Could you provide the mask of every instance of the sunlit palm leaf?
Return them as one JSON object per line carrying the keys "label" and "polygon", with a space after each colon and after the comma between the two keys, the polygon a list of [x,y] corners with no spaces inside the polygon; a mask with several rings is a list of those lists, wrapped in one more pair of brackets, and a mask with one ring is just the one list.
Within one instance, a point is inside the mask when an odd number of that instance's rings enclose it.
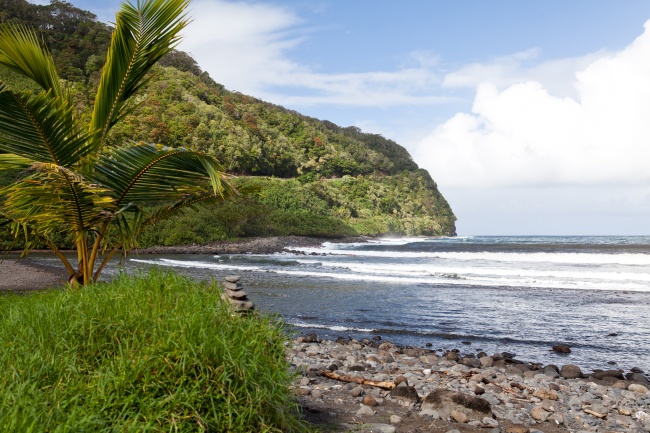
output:
{"label": "sunlit palm leaf", "polygon": [[111,216],[114,207],[112,198],[106,195],[106,189],[97,185],[89,183],[75,173],[60,166],[52,164],[35,164],[33,168],[34,172],[21,180],[0,190],[0,195],[4,195],[6,200],[3,204],[5,209],[4,214],[12,220],[20,224],[37,227],[39,234],[44,236],[65,226],[67,232],[71,228],[78,233],[86,233]]}
{"label": "sunlit palm leaf", "polygon": [[34,31],[23,26],[3,24],[0,28],[0,65],[33,80],[45,90],[51,90],[53,95],[60,98],[66,97],[62,88],[51,56],[39,41]]}
{"label": "sunlit palm leaf", "polygon": [[187,24],[183,11],[187,6],[190,0],[141,0],[136,8],[130,4],[123,4],[117,16],[115,29],[104,68],[95,102],[90,131],[94,133],[93,143],[96,150],[102,146],[111,127],[123,116],[128,113],[127,100],[142,86],[147,83],[146,74],[156,62],[175,47],[180,40],[179,33]]}
{"label": "sunlit palm leaf", "polygon": [[10,154],[0,154],[0,170],[21,170],[29,168],[34,162],[33,160],[16,155]]}
{"label": "sunlit palm leaf", "polygon": [[35,161],[60,165],[68,167],[78,162],[79,158],[85,155],[88,151],[88,134],[80,129],[73,120],[73,107],[69,105],[58,97],[51,97],[50,92],[42,92],[34,97],[31,92],[21,92],[15,93],[8,90],[4,84],[0,83],[0,150],[12,154]]}
{"label": "sunlit palm leaf", "polygon": [[207,192],[216,196],[226,196],[235,194],[235,190],[229,182],[214,158],[200,153],[180,148],[171,149],[149,144],[137,144],[125,148],[115,149],[100,156],[97,162],[93,164],[95,171],[91,175],[99,183],[109,188],[112,192],[116,205],[122,206],[128,203],[144,203],[152,201],[170,201],[185,200],[194,195],[203,195]]}

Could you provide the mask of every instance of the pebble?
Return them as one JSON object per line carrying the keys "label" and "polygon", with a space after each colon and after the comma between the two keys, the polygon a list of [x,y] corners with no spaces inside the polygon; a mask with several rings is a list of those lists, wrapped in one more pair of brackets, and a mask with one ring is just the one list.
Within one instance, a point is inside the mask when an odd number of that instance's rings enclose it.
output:
{"label": "pebble", "polygon": [[[439,356],[432,350],[412,348],[404,349],[383,340],[362,342],[354,340],[321,341],[315,336],[297,339],[287,350],[288,360],[300,374],[293,389],[299,398],[340,408],[340,413],[387,421],[391,424],[402,424],[404,419],[414,415],[423,422],[449,418],[459,423],[477,427],[486,432],[515,433],[544,432],[546,426],[584,433],[608,432],[635,433],[650,431],[650,387],[643,373],[604,369],[597,373],[582,372],[579,366],[568,364],[560,367],[520,363],[512,354],[476,355],[452,351]],[[444,418],[438,408],[426,407],[426,397],[437,390],[446,390],[467,400],[478,399],[488,404],[492,413],[469,417],[470,411],[460,408],[446,413]],[[324,377],[319,373],[332,370],[341,375],[354,376],[397,385],[389,389],[343,382]],[[365,423],[360,431],[386,431]],[[348,409],[361,403],[358,410]],[[394,429],[392,425],[382,424]]]}

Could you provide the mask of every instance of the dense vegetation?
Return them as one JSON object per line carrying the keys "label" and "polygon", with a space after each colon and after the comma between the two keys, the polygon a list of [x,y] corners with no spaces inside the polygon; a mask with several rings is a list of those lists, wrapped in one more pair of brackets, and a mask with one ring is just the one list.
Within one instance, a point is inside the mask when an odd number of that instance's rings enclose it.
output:
{"label": "dense vegetation", "polygon": [[[131,139],[199,150],[217,157],[229,173],[238,176],[256,176],[253,180],[244,179],[239,182],[252,182],[261,188],[260,196],[247,197],[181,217],[144,236],[142,245],[196,242],[251,235],[296,234],[322,236],[393,233],[416,235],[450,235],[455,233],[455,216],[427,171],[419,169],[406,150],[393,141],[376,134],[367,134],[354,127],[340,127],[330,122],[307,117],[290,110],[229,90],[218,84],[186,54],[176,51],[164,58],[154,70],[155,77],[138,97],[142,104],[113,129],[107,140],[111,146],[120,146]],[[23,0],[0,0],[3,10],[0,20],[19,20],[30,23],[41,30],[59,68],[74,65],[75,72],[63,76],[72,80],[76,106],[85,115],[89,115],[103,60],[99,54],[104,52],[110,30],[106,25],[96,22],[93,16],[61,1],[54,1],[48,6],[31,5]],[[6,74],[0,79],[11,80]]]}
{"label": "dense vegetation", "polygon": [[234,316],[220,300],[221,290],[213,284],[201,284],[176,275],[155,271],[136,277],[122,276],[109,283],[102,283],[79,290],[56,290],[37,294],[0,296],[0,384],[0,432],[74,432],[199,432],[284,432],[305,430],[297,417],[297,407],[288,388],[291,378],[285,358],[285,340],[280,322],[254,315]]}

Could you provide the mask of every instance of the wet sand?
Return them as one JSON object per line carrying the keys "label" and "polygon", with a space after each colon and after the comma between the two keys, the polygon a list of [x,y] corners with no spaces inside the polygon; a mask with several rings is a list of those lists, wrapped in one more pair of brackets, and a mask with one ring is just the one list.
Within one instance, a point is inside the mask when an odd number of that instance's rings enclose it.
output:
{"label": "wet sand", "polygon": [[0,291],[6,291],[8,290],[19,291],[40,290],[64,285],[68,277],[63,265],[56,267],[51,267],[36,263],[27,258],[19,259],[18,255],[10,254],[0,262]]}

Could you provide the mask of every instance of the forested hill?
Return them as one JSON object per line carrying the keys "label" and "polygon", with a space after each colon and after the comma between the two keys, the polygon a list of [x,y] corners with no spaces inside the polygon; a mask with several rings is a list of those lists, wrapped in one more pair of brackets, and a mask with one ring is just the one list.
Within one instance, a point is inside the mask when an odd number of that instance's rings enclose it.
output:
{"label": "forested hill", "polygon": [[[340,127],[328,121],[321,121],[225,88],[203,71],[190,56],[182,52],[172,52],[154,69],[154,78],[137,98],[141,103],[134,112],[113,128],[109,142],[116,147],[130,139],[202,150],[216,156],[228,172],[239,177],[236,182],[261,187],[261,195],[249,196],[180,217],[145,235],[143,243],[150,244],[200,243],[230,237],[296,234],[301,235],[332,236],[391,233],[415,235],[455,235],[455,216],[427,171],[419,168],[405,149],[393,141],[376,134],[368,134],[355,127]],[[80,10],[66,2],[55,0],[48,6],[33,5],[23,0],[0,0],[0,22],[27,24],[40,30],[62,76],[70,82],[78,110],[88,116],[110,38],[111,27],[97,21],[92,13]],[[0,69],[0,78],[15,87],[30,88],[30,83]]]}

